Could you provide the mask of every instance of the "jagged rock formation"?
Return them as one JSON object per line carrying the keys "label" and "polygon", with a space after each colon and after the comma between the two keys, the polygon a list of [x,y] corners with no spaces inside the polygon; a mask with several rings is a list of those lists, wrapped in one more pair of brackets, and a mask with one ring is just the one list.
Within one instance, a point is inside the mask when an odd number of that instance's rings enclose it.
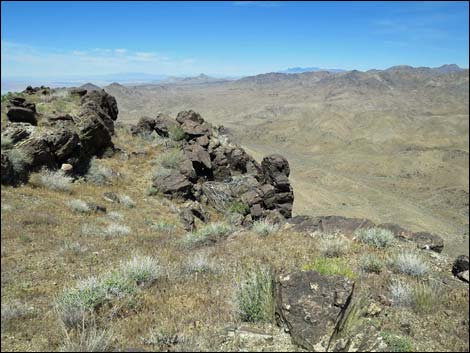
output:
{"label": "jagged rock formation", "polygon": [[245,215],[249,215],[252,220],[280,214],[286,218],[290,218],[292,214],[292,206],[294,198],[293,191],[288,178],[290,171],[288,161],[280,155],[272,155],[264,158],[261,165],[257,162],[239,146],[231,141],[222,128],[214,128],[208,123],[196,112],[190,110],[179,112],[175,120],[161,114],[155,118],[143,117],[131,130],[134,135],[147,135],[154,132],[163,137],[167,137],[173,129],[178,129],[184,137],[180,143],[185,158],[181,162],[178,170],[165,170],[153,179],[153,186],[163,194],[169,197],[181,197],[208,203],[220,212],[226,212],[229,207],[235,203],[242,203],[246,209]]}
{"label": "jagged rock formation", "polygon": [[75,115],[69,115],[43,116],[37,113],[35,105],[23,98],[15,97],[10,100],[10,105],[7,114],[9,121],[2,132],[2,139],[8,140],[13,145],[8,148],[2,148],[2,184],[15,184],[27,180],[29,173],[45,167],[57,169],[63,164],[71,164],[75,173],[83,170],[93,156],[102,154],[106,149],[114,147],[110,138],[114,133],[114,122],[119,114],[115,98],[103,91],[83,92],[79,102],[79,112]]}

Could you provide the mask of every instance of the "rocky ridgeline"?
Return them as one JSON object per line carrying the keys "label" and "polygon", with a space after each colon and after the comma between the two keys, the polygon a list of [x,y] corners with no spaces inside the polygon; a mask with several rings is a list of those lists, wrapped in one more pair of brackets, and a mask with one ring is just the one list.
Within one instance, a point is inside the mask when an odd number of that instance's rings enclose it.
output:
{"label": "rocky ridgeline", "polygon": [[291,218],[294,198],[293,190],[288,179],[290,172],[288,161],[280,155],[271,155],[264,158],[261,164],[256,161],[239,146],[231,141],[222,128],[215,128],[208,123],[196,112],[190,110],[179,112],[175,120],[161,114],[154,118],[143,118],[132,129],[133,135],[146,135],[154,132],[163,137],[168,137],[172,131],[179,131],[181,136],[180,147],[184,153],[178,169],[166,169],[154,177],[152,184],[161,193],[169,197],[181,197],[210,205],[220,212],[224,212],[235,205],[241,206],[240,214],[245,218],[240,219],[240,223],[249,223],[253,220],[264,218],[275,220]]}
{"label": "rocky ridgeline", "polygon": [[[77,115],[59,114],[47,116],[37,113],[35,104],[22,97],[14,97],[9,99],[7,115],[9,121],[2,130],[1,173],[1,183],[14,185],[27,180],[29,174],[42,168],[59,169],[64,163],[71,166],[70,172],[79,172],[86,169],[91,157],[103,154],[106,149],[114,147],[111,138],[114,133],[114,122],[119,114],[115,98],[107,94],[104,90],[89,92],[85,90],[76,89],[71,91],[71,95],[76,96],[78,107]],[[44,95],[51,91],[47,88],[38,88],[38,90],[32,88],[27,90],[23,93],[32,94],[41,91]]]}

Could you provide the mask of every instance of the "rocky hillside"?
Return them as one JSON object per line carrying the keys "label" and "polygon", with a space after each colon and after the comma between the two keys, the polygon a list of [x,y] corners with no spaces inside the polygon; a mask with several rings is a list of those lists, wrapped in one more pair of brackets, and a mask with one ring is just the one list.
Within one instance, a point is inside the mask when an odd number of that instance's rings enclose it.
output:
{"label": "rocky hillside", "polygon": [[400,222],[375,224],[369,219],[338,216],[292,216],[294,201],[306,190],[293,190],[290,180],[292,165],[277,151],[257,161],[232,139],[225,127],[212,125],[194,110],[182,110],[174,116],[156,112],[129,127],[119,124],[116,99],[102,90],[73,89],[59,92],[43,87],[31,88],[20,94],[2,97],[2,350],[121,351],[300,351],[468,351],[469,305],[468,288],[469,256],[450,258],[444,254],[445,240],[435,232],[413,231],[399,226]]}
{"label": "rocky hillside", "polygon": [[469,90],[468,69],[438,68],[417,68],[402,66],[385,70],[353,71],[339,73],[313,72],[298,74],[271,73],[215,85],[195,85],[189,86],[159,85],[121,89],[105,88],[117,98],[120,109],[120,118],[123,123],[135,123],[143,115],[153,116],[156,111],[175,116],[179,111],[193,109],[210,122],[224,125],[244,148],[259,161],[266,155],[281,152],[288,159],[291,169],[290,180],[294,190],[304,191],[297,194],[292,213],[315,216],[324,213],[356,218],[369,218],[378,223],[392,223],[398,220],[407,228],[414,231],[439,232],[447,241],[445,252],[456,257],[463,248],[468,248],[469,134]]}

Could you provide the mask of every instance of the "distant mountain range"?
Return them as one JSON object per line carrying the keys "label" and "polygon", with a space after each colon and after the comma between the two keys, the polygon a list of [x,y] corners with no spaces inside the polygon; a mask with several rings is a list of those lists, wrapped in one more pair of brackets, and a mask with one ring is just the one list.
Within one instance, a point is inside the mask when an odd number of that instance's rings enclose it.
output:
{"label": "distant mountain range", "polygon": [[294,68],[289,68],[285,70],[279,71],[277,72],[280,73],[285,73],[290,74],[295,73],[314,72],[322,71],[335,72],[343,72],[348,70],[338,69],[326,69],[315,67],[292,67]]}
{"label": "distant mountain range", "polygon": [[[358,73],[362,71],[353,70],[349,71],[341,69],[324,69],[316,67],[293,67],[285,70],[244,77],[213,77],[202,73],[197,76],[170,76],[157,74],[137,73],[123,73],[96,75],[92,75],[85,77],[72,76],[65,78],[34,78],[34,79],[19,77],[2,78],[1,85],[2,94],[11,91],[20,91],[24,89],[29,85],[44,85],[52,87],[75,87],[92,82],[94,85],[103,87],[116,82],[126,86],[147,84],[170,85],[186,85],[213,84],[239,80],[246,82],[253,82],[265,84],[282,81],[296,80],[297,75],[314,75],[311,77],[320,78],[329,75],[339,75],[347,73]],[[385,70],[369,70],[365,73],[389,72],[393,71],[435,74],[458,72],[464,70],[455,64],[446,64],[439,67],[432,68],[426,67],[414,67],[406,65],[393,66]]]}

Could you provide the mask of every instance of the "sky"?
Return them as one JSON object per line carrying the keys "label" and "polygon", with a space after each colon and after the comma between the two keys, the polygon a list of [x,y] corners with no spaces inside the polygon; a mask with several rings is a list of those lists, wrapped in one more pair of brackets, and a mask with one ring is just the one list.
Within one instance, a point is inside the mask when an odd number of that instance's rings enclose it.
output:
{"label": "sky", "polygon": [[1,61],[2,79],[9,77],[68,77],[122,73],[142,73],[158,75],[196,75],[200,73],[222,76],[241,76],[281,70],[291,67],[315,67],[365,70],[385,68],[396,65],[427,66],[433,67],[453,63],[468,69],[469,55],[469,2],[277,2],[235,1],[213,2],[40,2],[1,1]]}

